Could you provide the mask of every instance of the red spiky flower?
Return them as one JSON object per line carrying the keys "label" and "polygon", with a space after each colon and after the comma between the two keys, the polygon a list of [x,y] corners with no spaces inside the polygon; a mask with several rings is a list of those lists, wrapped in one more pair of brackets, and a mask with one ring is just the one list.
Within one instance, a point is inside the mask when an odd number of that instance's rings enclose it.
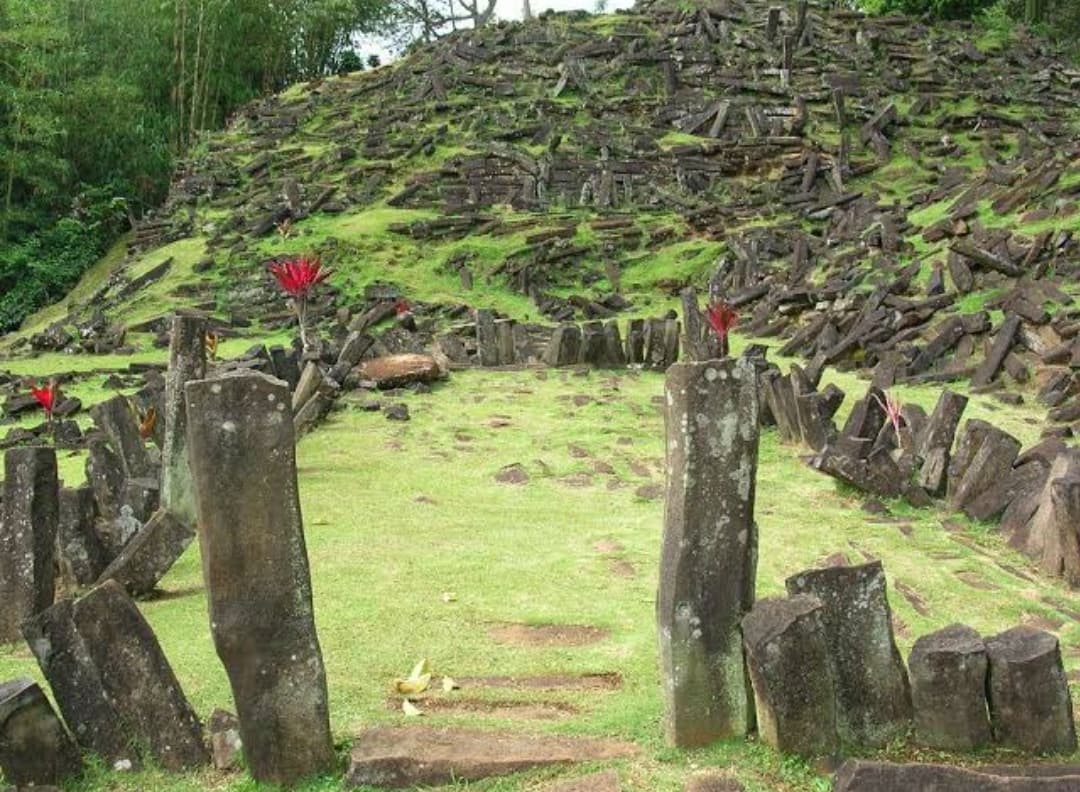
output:
{"label": "red spiky flower", "polygon": [[31,384],[30,389],[32,395],[45,412],[47,422],[51,425],[53,418],[53,411],[59,400],[59,387],[55,380],[51,379],[45,386],[39,387]]}
{"label": "red spiky flower", "polygon": [[706,318],[711,328],[719,340],[720,346],[720,357],[726,357],[729,353],[729,344],[728,337],[731,330],[737,322],[738,316],[737,312],[730,304],[723,300],[716,300],[707,308]]}
{"label": "red spiky flower", "polygon": [[302,345],[306,351],[308,347],[306,329],[307,300],[314,287],[328,278],[332,271],[323,268],[317,257],[302,256],[298,258],[270,264],[269,270],[281,288],[292,298],[297,315]]}
{"label": "red spiky flower", "polygon": [[902,410],[903,405],[900,399],[885,391],[883,401],[876,393],[872,394],[875,400],[885,413],[886,417],[892,426],[895,434],[898,447],[902,444],[901,432]]}
{"label": "red spiky flower", "polygon": [[411,312],[411,305],[406,299],[399,299],[394,306],[396,316],[400,317]]}

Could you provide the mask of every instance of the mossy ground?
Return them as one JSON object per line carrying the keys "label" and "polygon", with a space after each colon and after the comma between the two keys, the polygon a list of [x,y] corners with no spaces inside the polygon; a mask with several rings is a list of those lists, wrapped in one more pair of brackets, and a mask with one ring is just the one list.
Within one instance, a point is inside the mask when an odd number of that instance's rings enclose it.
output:
{"label": "mossy ground", "polygon": [[[618,737],[639,743],[643,756],[616,764],[627,789],[676,791],[693,768],[728,767],[753,790],[825,790],[829,783],[807,766],[750,741],[737,740],[689,753],[663,745],[653,609],[662,521],[662,501],[638,496],[640,486],[663,483],[662,376],[652,372],[461,371],[430,394],[407,397],[413,419],[403,425],[359,409],[358,398],[347,397],[325,425],[298,444],[299,478],[319,630],[328,673],[334,734],[344,754],[351,738],[367,724],[404,722],[401,712],[387,705],[390,684],[422,656],[449,677],[616,672],[625,680],[618,691],[548,694],[484,691],[468,695],[556,700],[580,709],[579,715],[554,722],[505,722],[480,716],[425,716],[427,721]],[[803,448],[781,445],[772,429],[762,434],[757,499],[761,546],[758,576],[759,597],[781,594],[785,577],[839,551],[857,563],[872,555],[884,561],[904,654],[917,636],[959,620],[989,634],[1025,622],[1057,625],[1069,667],[1077,666],[1080,628],[1064,611],[1080,611],[1080,596],[1030,571],[1023,559],[1008,551],[991,528],[965,522],[962,534],[943,530],[946,512],[889,504],[897,521],[880,522],[860,509],[861,497],[802,465]],[[232,705],[227,680],[210,641],[197,546],[191,548],[160,584],[165,596],[141,604],[199,715]],[[243,775],[138,773],[125,775],[95,769],[71,790],[248,790],[260,788]],[[608,638],[589,646],[533,648],[496,644],[487,631],[504,622],[591,625],[609,631]],[[974,398],[966,417],[986,417],[1029,441],[1037,435],[1034,413]],[[0,677],[40,676],[27,648],[0,651]],[[571,773],[546,771],[461,787],[503,792],[531,789],[542,779]],[[531,477],[523,486],[497,483],[495,473],[518,462]],[[938,390],[929,387],[900,390],[902,397],[931,408]],[[832,374],[852,399],[865,385],[852,375]],[[897,590],[898,583],[917,593],[924,616]],[[304,786],[311,791],[339,788],[338,777]],[[888,755],[911,756],[910,749],[897,745]],[[974,589],[957,574],[984,585]],[[79,475],[73,463],[64,475]]]}

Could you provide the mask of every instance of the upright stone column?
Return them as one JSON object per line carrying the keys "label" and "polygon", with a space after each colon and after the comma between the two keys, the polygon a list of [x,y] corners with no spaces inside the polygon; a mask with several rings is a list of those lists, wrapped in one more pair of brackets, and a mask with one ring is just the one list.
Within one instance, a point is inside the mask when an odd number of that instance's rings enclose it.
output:
{"label": "upright stone column", "polygon": [[679,747],[702,745],[724,738],[743,735],[754,725],[752,695],[744,661],[740,623],[753,604],[758,540],[753,516],[758,445],[758,393],[755,369],[751,361],[729,359],[676,364],[668,370],[665,387],[667,452],[667,473],[664,530],[657,609],[667,740]]}
{"label": "upright stone column", "polygon": [[260,781],[288,784],[331,768],[335,759],[330,734],[325,674],[314,621],[310,580],[298,495],[293,429],[288,390],[281,381],[249,371],[213,380],[194,381],[186,386],[189,449],[199,515],[198,530],[209,603],[211,629],[217,651],[226,668],[234,695],[245,756],[254,777]]}
{"label": "upright stone column", "polygon": [[7,450],[4,459],[5,470],[0,533],[0,643],[16,642],[21,639],[20,626],[23,621],[53,604],[55,587],[54,559],[57,532],[59,491],[55,450],[43,447],[27,447]]}
{"label": "upright stone column", "polygon": [[161,507],[170,513],[181,523],[193,529],[195,525],[196,511],[190,468],[188,463],[186,434],[187,416],[184,407],[184,384],[190,380],[204,379],[206,370],[205,336],[207,328],[205,320],[201,317],[178,314],[173,317],[171,330],[169,366],[165,376],[164,441],[162,456]]}

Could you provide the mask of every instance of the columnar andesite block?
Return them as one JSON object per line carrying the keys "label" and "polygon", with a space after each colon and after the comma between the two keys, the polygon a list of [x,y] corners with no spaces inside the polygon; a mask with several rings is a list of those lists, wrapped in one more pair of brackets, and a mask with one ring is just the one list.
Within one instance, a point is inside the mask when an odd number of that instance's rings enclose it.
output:
{"label": "columnar andesite block", "polygon": [[78,585],[89,585],[95,581],[107,565],[106,551],[95,527],[97,512],[92,488],[86,486],[78,488],[60,488],[59,496],[57,539],[61,562],[72,582]]}
{"label": "columnar andesite block", "polygon": [[909,669],[917,739],[924,745],[945,750],[974,750],[989,742],[991,735],[986,696],[987,659],[985,646],[977,631],[960,624],[954,624],[917,639],[909,657]]}
{"label": "columnar andesite block", "polygon": [[909,682],[893,633],[884,572],[880,561],[862,565],[832,567],[801,572],[787,579],[786,586],[790,595],[809,594],[818,597],[824,605],[824,618],[836,680],[838,705],[837,726],[841,744],[847,746],[881,746],[905,734],[912,720],[912,709]]}
{"label": "columnar andesite block", "polygon": [[329,769],[335,759],[330,735],[326,680],[314,620],[310,579],[298,494],[293,429],[287,389],[283,382],[255,373],[242,373],[222,378],[191,382],[186,387],[189,447],[198,506],[198,530],[209,602],[211,629],[217,651],[227,671],[236,705],[245,757],[255,779],[286,784]]}
{"label": "columnar andesite block", "polygon": [[1071,700],[1058,641],[1051,633],[1021,626],[986,639],[989,668],[988,686],[990,714],[995,740],[1031,752],[1055,752],[1070,753],[1076,750],[1077,745]]}
{"label": "columnar andesite block", "polygon": [[55,785],[65,778],[80,773],[82,762],[77,747],[56,715],[40,687],[30,679],[18,679],[0,684],[0,767],[6,780],[21,787]]}
{"label": "columnar andesite block", "polygon": [[12,448],[5,453],[3,499],[0,508],[0,644],[19,641],[21,621],[52,605],[54,597],[55,583],[54,565],[57,530],[59,490],[55,450],[43,447]]}
{"label": "columnar andesite block", "polygon": [[832,754],[838,747],[836,727],[836,694],[824,624],[822,602],[815,597],[802,595],[789,598],[776,598],[759,601],[742,621],[747,660],[755,697],[758,731],[763,741],[780,751],[811,757]]}
{"label": "columnar andesite block", "polygon": [[929,420],[919,439],[919,446],[916,452],[918,458],[922,460],[922,465],[918,473],[917,483],[933,496],[944,495],[951,452],[957,428],[968,401],[967,397],[946,389],[941,394]]}
{"label": "columnar andesite block", "polygon": [[152,464],[144,442],[139,433],[139,428],[131,404],[125,396],[118,395],[91,408],[90,413],[97,426],[104,432],[110,444],[119,458],[126,478],[157,478],[157,473]]}
{"label": "columnar andesite block", "polygon": [[676,746],[704,745],[718,739],[745,734],[753,725],[752,695],[744,662],[740,622],[753,604],[758,540],[753,510],[758,449],[758,392],[755,367],[748,359],[724,360],[674,364],[667,372],[665,395],[667,473],[664,530],[657,609],[667,739]]}
{"label": "columnar andesite block", "polygon": [[202,728],[152,630],[132,600],[118,583],[112,580],[98,586],[77,601],[63,600],[23,625],[25,637],[51,687],[58,704],[77,742],[111,762],[136,761],[138,747],[155,763],[168,770],[190,769],[206,764],[209,758],[202,737]]}
{"label": "columnar andesite block", "polygon": [[187,415],[185,408],[183,387],[186,382],[204,378],[206,370],[205,340],[207,327],[205,319],[196,316],[176,315],[172,319],[169,364],[165,377],[164,428],[165,435],[162,455],[161,506],[182,523],[194,529],[196,513],[187,449],[186,431]]}

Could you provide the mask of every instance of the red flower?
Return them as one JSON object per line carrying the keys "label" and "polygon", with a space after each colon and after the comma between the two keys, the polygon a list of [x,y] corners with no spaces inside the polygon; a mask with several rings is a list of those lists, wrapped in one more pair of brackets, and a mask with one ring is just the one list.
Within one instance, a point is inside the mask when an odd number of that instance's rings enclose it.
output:
{"label": "red flower", "polygon": [[707,311],[707,319],[710,326],[721,342],[725,342],[730,331],[736,323],[738,316],[737,312],[726,301],[720,300],[711,304]]}
{"label": "red flower", "polygon": [[271,264],[269,269],[281,288],[292,297],[298,299],[306,298],[313,287],[327,278],[331,274],[331,270],[323,270],[320,261],[316,258],[301,257],[299,258]]}
{"label": "red flower", "polygon": [[406,299],[400,299],[395,303],[394,308],[396,316],[400,317],[411,312],[411,305]]}
{"label": "red flower", "polygon": [[47,421],[52,422],[53,411],[59,399],[59,389],[55,380],[50,380],[48,384],[40,388],[33,385],[30,386],[31,393],[36,400],[43,409],[45,413]]}

